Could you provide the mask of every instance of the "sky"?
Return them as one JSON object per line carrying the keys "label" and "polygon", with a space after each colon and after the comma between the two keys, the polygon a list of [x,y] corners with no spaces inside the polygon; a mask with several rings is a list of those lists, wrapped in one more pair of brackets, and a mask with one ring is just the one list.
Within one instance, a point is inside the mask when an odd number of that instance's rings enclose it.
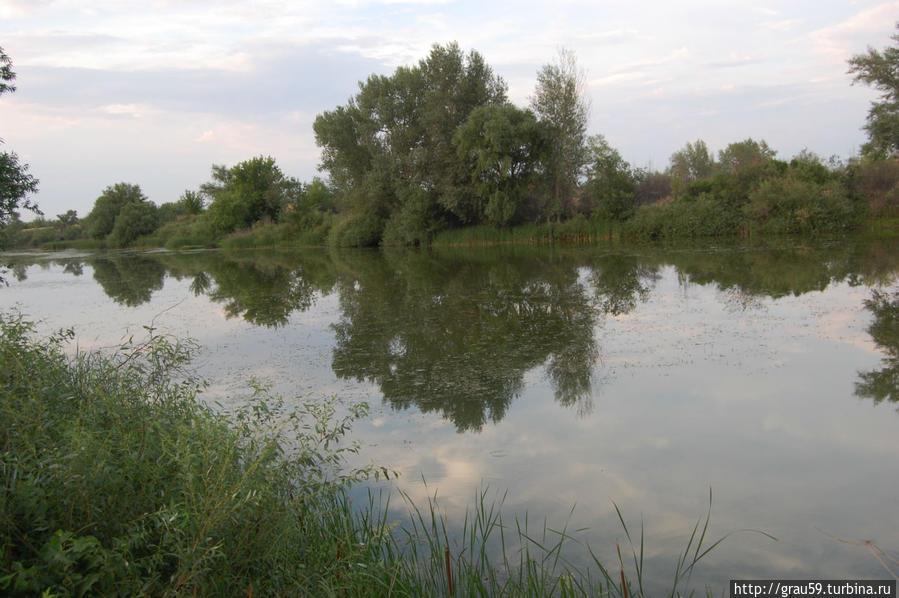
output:
{"label": "sky", "polygon": [[212,164],[232,165],[258,155],[272,155],[286,174],[307,181],[317,175],[320,155],[311,127],[316,115],[346,103],[369,74],[387,74],[425,58],[433,44],[457,41],[464,50],[476,49],[508,85],[509,99],[520,107],[528,106],[540,67],[553,61],[561,47],[574,52],[586,78],[591,109],[588,133],[601,134],[634,166],[664,169],[671,154],[688,143],[702,138],[714,152],[748,137],[763,139],[786,160],[805,148],[823,156],[855,156],[867,137],[861,128],[876,91],[853,83],[846,66],[851,55],[890,45],[899,15],[899,2],[814,0],[557,1],[353,0],[310,2],[283,0],[0,0],[0,45],[13,61],[18,91],[0,96],[0,136],[41,181],[36,201],[49,219],[72,208],[84,217],[104,188],[118,182],[136,183],[157,204],[177,200],[182,193],[209,180]]}

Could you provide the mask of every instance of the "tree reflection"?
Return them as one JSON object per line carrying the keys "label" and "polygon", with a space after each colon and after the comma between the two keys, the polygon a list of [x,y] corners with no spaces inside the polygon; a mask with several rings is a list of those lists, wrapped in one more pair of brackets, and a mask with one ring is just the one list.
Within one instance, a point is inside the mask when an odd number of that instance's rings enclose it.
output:
{"label": "tree reflection", "polygon": [[545,364],[558,401],[565,405],[582,405],[591,396],[591,375],[598,353],[593,333],[596,314],[586,287],[579,282],[577,268],[570,262],[547,259],[490,259],[440,258],[424,253],[391,254],[386,260],[375,254],[352,260],[357,275],[340,283],[341,319],[334,327],[336,339],[332,365],[338,377],[377,382],[386,400],[397,410],[413,405],[426,412],[440,412],[460,430],[479,430],[487,421],[497,422],[504,416],[511,401],[522,393],[524,373]]}
{"label": "tree reflection", "polygon": [[[167,277],[188,281],[190,291],[222,305],[225,315],[266,327],[286,326],[292,313],[309,309],[320,296],[339,289],[340,319],[333,327],[336,339],[331,366],[338,377],[375,382],[389,404],[398,409],[410,407],[443,414],[461,430],[477,430],[504,417],[512,401],[524,391],[526,375],[543,373],[558,403],[584,414],[592,411],[597,382],[593,378],[600,351],[594,332],[600,318],[628,315],[649,298],[662,268],[673,268],[682,284],[715,285],[723,301],[738,311],[764,305],[771,299],[825,289],[836,281],[851,285],[880,285],[892,282],[899,267],[899,248],[894,240],[879,243],[769,249],[743,247],[694,249],[627,248],[603,246],[584,248],[513,247],[469,250],[327,252],[223,251],[106,254],[84,257],[10,256],[12,273],[23,280],[30,265],[55,266],[77,277],[88,264],[105,293],[118,303],[133,307],[149,301]],[[880,370],[860,374],[856,394],[879,401],[897,401],[899,354],[896,326],[897,297],[877,292],[867,304],[876,317],[869,332],[887,355]]]}
{"label": "tree reflection", "polygon": [[101,286],[106,294],[116,302],[132,307],[137,306],[149,301],[153,292],[162,289],[166,272],[164,265],[154,258],[142,255],[130,254],[122,254],[97,258],[91,261],[94,272],[94,278]]}
{"label": "tree reflection", "polygon": [[196,295],[207,295],[212,301],[223,304],[226,317],[239,317],[254,325],[277,327],[286,325],[292,312],[308,310],[314,303],[319,293],[328,292],[335,283],[336,275],[333,265],[324,253],[291,254],[250,252],[245,254],[213,253],[185,254],[169,256],[166,260],[173,277],[191,277],[190,289]]}
{"label": "tree reflection", "polygon": [[870,398],[877,404],[884,401],[899,402],[899,292],[890,295],[874,289],[871,299],[865,302],[866,307],[873,312],[874,319],[868,331],[877,346],[886,354],[882,361],[882,367],[877,370],[860,373],[855,389],[856,395],[862,398]]}

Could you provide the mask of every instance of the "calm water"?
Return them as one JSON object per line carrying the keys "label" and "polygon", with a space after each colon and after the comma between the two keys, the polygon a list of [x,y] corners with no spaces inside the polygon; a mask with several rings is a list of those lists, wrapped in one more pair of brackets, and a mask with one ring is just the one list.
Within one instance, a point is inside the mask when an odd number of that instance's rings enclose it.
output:
{"label": "calm water", "polygon": [[701,564],[693,585],[712,584],[718,594],[730,578],[884,578],[889,576],[866,548],[838,541],[871,541],[885,550],[899,551],[899,247],[894,243],[758,248],[681,249],[542,248],[417,252],[237,252],[5,255],[9,286],[0,290],[0,308],[18,306],[47,330],[74,325],[80,348],[108,347],[151,322],[161,330],[194,337],[203,347],[196,368],[211,384],[206,397],[227,407],[245,399],[250,377],[265,381],[286,397],[338,396],[372,403],[371,417],[353,430],[365,447],[360,459],[390,466],[403,474],[397,484],[418,499],[436,491],[450,522],[458,521],[480,488],[506,497],[506,511],[560,527],[569,518],[579,537],[612,564],[616,539],[624,541],[612,500],[636,529],[645,524],[648,576],[657,584],[671,577],[675,559],[713,492],[712,537],[748,527],[779,537],[778,543],[747,531],[732,535]]}

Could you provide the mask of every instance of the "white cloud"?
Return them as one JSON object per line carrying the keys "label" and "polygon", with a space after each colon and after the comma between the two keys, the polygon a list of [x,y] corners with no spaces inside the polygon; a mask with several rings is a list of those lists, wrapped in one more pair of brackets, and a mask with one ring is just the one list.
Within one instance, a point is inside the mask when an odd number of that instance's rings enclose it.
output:
{"label": "white cloud", "polygon": [[[809,39],[813,44],[816,52],[845,62],[849,56],[862,50],[868,45],[885,45],[889,43],[889,36],[892,32],[899,17],[899,2],[889,2],[866,9],[841,22],[831,26],[819,29],[809,34]],[[878,36],[882,39],[881,43],[876,42]]]}
{"label": "white cloud", "polygon": [[766,22],[762,24],[762,28],[774,31],[788,31],[794,29],[798,25],[802,23],[802,21],[798,19],[785,19],[776,21]]}
{"label": "white cloud", "polygon": [[136,104],[112,104],[100,107],[99,111],[106,114],[120,116],[128,116],[134,118],[140,118],[150,109],[149,106]]}

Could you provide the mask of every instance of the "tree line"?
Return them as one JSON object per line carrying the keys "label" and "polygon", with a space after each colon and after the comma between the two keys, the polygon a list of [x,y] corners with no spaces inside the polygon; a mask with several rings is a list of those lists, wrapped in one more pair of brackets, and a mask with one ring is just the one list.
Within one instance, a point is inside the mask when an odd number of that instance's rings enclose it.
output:
{"label": "tree line", "polygon": [[[870,138],[861,155],[844,164],[835,158],[826,161],[806,149],[788,161],[780,160],[764,140],[747,139],[730,144],[715,154],[701,138],[674,152],[665,171],[634,167],[601,135],[587,136],[589,110],[584,75],[572,53],[565,50],[538,71],[534,93],[526,109],[509,102],[506,85],[476,50],[466,52],[452,43],[434,46],[416,65],[399,67],[390,75],[370,75],[346,103],[317,115],[313,127],[325,178],[306,183],[285,175],[271,156],[258,156],[232,166],[212,165],[210,181],[196,190],[187,190],[178,201],[155,205],[134,184],[118,183],[105,188],[85,219],[70,211],[51,221],[41,218],[27,225],[17,219],[17,208],[37,210],[24,196],[36,190],[37,180],[26,179],[28,189],[8,187],[18,200],[6,204],[6,236],[19,245],[82,243],[118,247],[159,244],[168,246],[305,243],[356,246],[429,244],[443,231],[481,225],[503,230],[524,223],[588,222],[606,224],[636,238],[720,236],[791,233],[831,233],[853,229],[865,215],[896,215],[899,204],[899,88],[892,74],[899,64],[899,46],[852,57],[848,63],[856,81],[879,88],[883,98],[873,104],[865,127]],[[14,78],[8,57],[4,56],[4,81]]]}

